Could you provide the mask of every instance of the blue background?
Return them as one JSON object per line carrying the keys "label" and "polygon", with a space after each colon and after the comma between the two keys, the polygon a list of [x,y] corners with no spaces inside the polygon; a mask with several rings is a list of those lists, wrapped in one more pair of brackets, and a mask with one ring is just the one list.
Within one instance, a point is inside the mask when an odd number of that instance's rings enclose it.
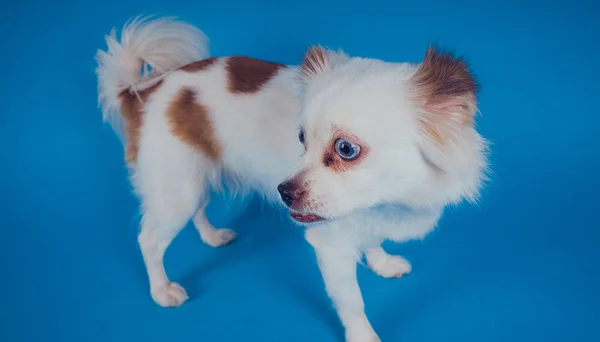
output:
{"label": "blue background", "polygon": [[480,131],[494,143],[491,159],[494,175],[480,206],[462,206],[447,211],[438,230],[422,242],[386,246],[390,252],[400,253],[413,262],[413,273],[403,279],[385,280],[360,267],[359,278],[370,320],[383,341],[599,341],[600,305],[598,193],[600,189],[599,102],[600,5],[596,0],[537,3],[533,1],[463,1],[368,2],[369,6],[307,0],[299,2],[210,1],[88,1],[25,1],[0,4],[1,53],[0,174],[0,341],[342,341],[343,331],[325,293],[312,250],[302,238],[302,232],[286,223],[281,214],[254,202],[242,213],[240,203],[219,199],[209,206],[209,217],[218,225],[230,225],[240,234],[234,244],[215,250],[202,244],[190,225],[173,243],[166,256],[167,273],[186,288],[192,299],[181,308],[161,309],[150,299],[145,272],[137,245],[137,199],[130,193],[121,145],[108,125],[103,124],[97,102],[94,53],[105,46],[103,36],[114,26],[120,28],[126,19],[140,13],[178,16],[202,28],[211,39],[213,55],[241,54],[287,63],[298,63],[306,45],[314,43],[343,48],[350,54],[393,61],[420,61],[429,42],[437,42],[467,56],[482,83]]}

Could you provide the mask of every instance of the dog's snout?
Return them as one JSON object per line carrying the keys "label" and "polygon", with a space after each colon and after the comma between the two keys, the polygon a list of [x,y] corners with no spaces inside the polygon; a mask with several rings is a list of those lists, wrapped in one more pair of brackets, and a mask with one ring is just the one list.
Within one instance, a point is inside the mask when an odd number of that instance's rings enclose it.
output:
{"label": "dog's snout", "polygon": [[301,189],[295,184],[292,182],[288,181],[280,184],[277,188],[278,192],[279,192],[282,199],[285,204],[290,207],[299,200],[305,191]]}

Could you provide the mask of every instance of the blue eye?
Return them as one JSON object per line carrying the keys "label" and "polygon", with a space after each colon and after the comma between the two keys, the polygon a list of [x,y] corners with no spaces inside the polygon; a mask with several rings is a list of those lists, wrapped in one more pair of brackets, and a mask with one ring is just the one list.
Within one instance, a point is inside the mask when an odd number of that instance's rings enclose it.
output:
{"label": "blue eye", "polygon": [[343,159],[347,160],[351,160],[355,159],[359,156],[360,150],[360,146],[358,145],[343,139],[338,139],[335,144],[336,151]]}
{"label": "blue eye", "polygon": [[299,140],[304,146],[305,142],[305,135],[303,130],[301,129],[299,133]]}

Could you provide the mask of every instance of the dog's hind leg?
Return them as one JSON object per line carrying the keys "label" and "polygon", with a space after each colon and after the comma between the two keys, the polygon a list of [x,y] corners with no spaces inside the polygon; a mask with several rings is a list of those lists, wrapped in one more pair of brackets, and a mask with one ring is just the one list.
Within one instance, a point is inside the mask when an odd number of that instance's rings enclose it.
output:
{"label": "dog's hind leg", "polygon": [[202,200],[193,218],[194,225],[198,231],[203,242],[212,247],[219,247],[227,244],[235,238],[235,233],[229,229],[217,229],[210,223],[206,216],[205,209],[208,202],[208,193]]}
{"label": "dog's hind leg", "polygon": [[166,171],[159,168],[145,170],[145,177],[150,177],[152,181],[144,183],[152,186],[141,191],[142,195],[143,214],[141,231],[138,237],[140,247],[148,275],[152,297],[156,303],[164,307],[180,306],[188,299],[186,292],[179,284],[170,281],[167,276],[163,262],[165,252],[172,241],[194,215],[207,193],[208,180],[205,175],[206,169],[211,167],[199,161],[194,163],[188,162],[185,168],[180,166]]}
{"label": "dog's hind leg", "polygon": [[167,276],[163,262],[164,255],[167,248],[175,237],[185,225],[191,216],[191,212],[185,216],[181,213],[170,218],[166,217],[158,218],[159,214],[148,212],[142,217],[142,228],[138,238],[139,243],[142,254],[148,275],[150,286],[150,290],[153,300],[158,304],[164,307],[179,306],[188,299],[186,291],[178,284],[169,280]]}

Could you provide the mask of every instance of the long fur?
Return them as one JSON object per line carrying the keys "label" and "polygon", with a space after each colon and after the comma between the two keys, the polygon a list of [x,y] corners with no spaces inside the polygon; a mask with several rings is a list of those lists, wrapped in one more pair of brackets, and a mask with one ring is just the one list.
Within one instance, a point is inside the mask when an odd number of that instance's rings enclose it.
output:
{"label": "long fur", "polygon": [[[489,169],[487,159],[487,142],[475,129],[474,121],[477,108],[476,84],[469,68],[460,58],[429,48],[421,64],[389,63],[379,60],[353,57],[317,46],[309,49],[300,65],[288,66],[242,57],[221,57],[202,61],[189,68],[182,66],[208,57],[207,38],[197,28],[171,18],[145,19],[136,18],[126,24],[119,40],[114,29],[106,39],[107,51],[98,51],[98,91],[104,119],[121,133],[125,114],[121,110],[135,110],[133,124],[139,125],[130,138],[137,149],[132,165],[132,183],[142,202],[142,224],[139,240],[147,271],[152,299],[161,306],[179,306],[188,299],[185,290],[167,277],[163,263],[164,252],[172,240],[191,218],[203,241],[215,247],[226,244],[236,236],[231,230],[214,228],[206,217],[204,209],[209,200],[208,191],[224,181],[230,184],[234,193],[255,191],[266,201],[286,208],[295,222],[306,227],[305,238],[315,249],[327,291],[346,330],[348,342],[375,342],[379,340],[364,312],[364,305],[356,277],[356,264],[363,254],[371,270],[384,277],[399,277],[411,271],[411,264],[403,257],[388,255],[380,246],[385,239],[398,242],[423,238],[436,227],[445,207],[459,202],[477,202]],[[349,148],[359,153],[347,155]]]}
{"label": "long fur", "polygon": [[125,90],[130,89],[135,92],[146,89],[167,76],[169,72],[185,64],[209,57],[208,39],[203,32],[194,26],[171,17],[153,18],[153,16],[137,16],[127,21],[122,28],[119,40],[116,28],[112,28],[109,35],[105,36],[108,51],[98,50],[96,56],[97,65],[96,72],[98,79],[98,100],[103,112],[103,119],[111,125],[120,138],[126,138],[123,131],[123,121],[119,111],[118,94]]}

